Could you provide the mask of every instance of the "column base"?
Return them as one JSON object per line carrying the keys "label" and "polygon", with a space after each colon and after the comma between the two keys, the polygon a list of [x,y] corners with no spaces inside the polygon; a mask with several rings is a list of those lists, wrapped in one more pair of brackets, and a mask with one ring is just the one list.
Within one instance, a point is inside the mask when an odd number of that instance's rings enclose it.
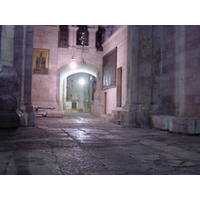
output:
{"label": "column base", "polygon": [[120,117],[121,125],[125,127],[145,128],[149,128],[150,126],[150,112],[147,105],[139,104],[129,104],[131,105],[126,105],[124,106]]}
{"label": "column base", "polygon": [[20,117],[17,113],[13,112],[7,112],[3,111],[5,112],[0,112],[0,135],[16,135],[18,131],[18,127],[20,126]]}

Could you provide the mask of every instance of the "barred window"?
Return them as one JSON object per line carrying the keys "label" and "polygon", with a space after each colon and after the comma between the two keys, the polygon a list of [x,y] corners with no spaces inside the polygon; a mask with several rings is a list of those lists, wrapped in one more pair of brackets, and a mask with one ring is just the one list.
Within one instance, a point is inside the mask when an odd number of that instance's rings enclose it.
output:
{"label": "barred window", "polygon": [[68,25],[60,25],[59,27],[59,31],[58,38],[59,36],[58,41],[58,47],[61,48],[68,48],[69,44],[68,46],[68,37],[69,33],[68,29]]}

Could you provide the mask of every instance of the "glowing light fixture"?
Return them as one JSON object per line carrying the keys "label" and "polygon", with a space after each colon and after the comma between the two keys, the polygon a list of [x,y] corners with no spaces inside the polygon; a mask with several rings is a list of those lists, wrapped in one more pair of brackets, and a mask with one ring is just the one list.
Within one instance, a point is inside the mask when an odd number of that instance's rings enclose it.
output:
{"label": "glowing light fixture", "polygon": [[72,55],[72,59],[70,61],[70,66],[73,70],[74,68],[75,70],[76,66],[75,60]]}
{"label": "glowing light fixture", "polygon": [[85,80],[82,78],[80,79],[79,80],[79,84],[84,85],[85,84]]}

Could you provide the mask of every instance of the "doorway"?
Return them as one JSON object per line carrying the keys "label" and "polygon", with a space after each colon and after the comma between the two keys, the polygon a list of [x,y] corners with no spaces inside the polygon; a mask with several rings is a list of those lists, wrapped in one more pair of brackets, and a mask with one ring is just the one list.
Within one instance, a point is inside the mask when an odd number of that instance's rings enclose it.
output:
{"label": "doorway", "polygon": [[69,112],[79,112],[90,113],[91,111],[91,105],[93,105],[94,95],[94,91],[96,87],[96,77],[90,74],[81,72],[82,73],[76,73],[71,75],[66,78],[66,111]]}

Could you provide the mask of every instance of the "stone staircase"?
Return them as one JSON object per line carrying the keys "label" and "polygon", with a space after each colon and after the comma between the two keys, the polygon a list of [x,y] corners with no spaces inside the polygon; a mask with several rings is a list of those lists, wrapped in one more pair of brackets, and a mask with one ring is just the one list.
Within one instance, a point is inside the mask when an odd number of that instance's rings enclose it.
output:
{"label": "stone staircase", "polygon": [[120,115],[121,111],[113,110],[112,109],[112,113],[106,114],[102,114],[100,117],[101,119],[106,121],[114,123],[120,125]]}

